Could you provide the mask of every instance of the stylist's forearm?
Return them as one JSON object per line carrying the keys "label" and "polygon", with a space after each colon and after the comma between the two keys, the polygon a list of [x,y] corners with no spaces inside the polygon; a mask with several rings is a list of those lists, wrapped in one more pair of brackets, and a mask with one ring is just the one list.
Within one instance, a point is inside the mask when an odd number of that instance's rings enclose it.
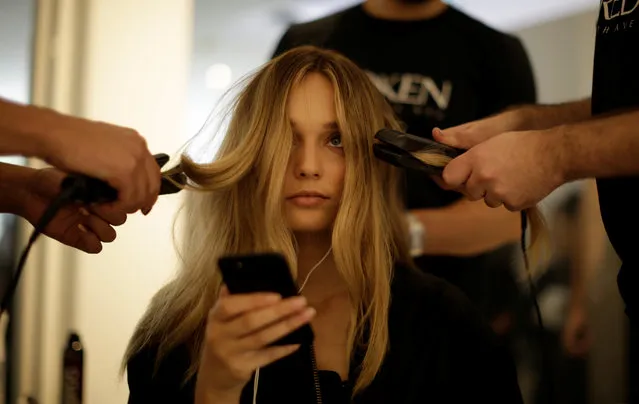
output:
{"label": "stylist's forearm", "polygon": [[0,213],[20,214],[24,198],[27,180],[28,182],[35,169],[4,163],[0,163]]}
{"label": "stylist's forearm", "polygon": [[570,125],[566,125],[553,129],[549,135],[556,141],[555,145],[561,152],[558,157],[559,168],[563,173],[565,182],[585,178],[603,178],[639,175],[639,112],[629,112]]}
{"label": "stylist's forearm", "polygon": [[571,124],[585,121],[591,117],[591,100],[589,98],[584,100],[552,105],[538,105],[524,106],[514,110],[517,111],[520,130],[545,130],[560,125]]}
{"label": "stylist's forearm", "polygon": [[424,253],[430,255],[447,255],[470,256],[479,254],[518,240],[520,231],[520,217],[518,213],[509,212],[504,208],[491,209],[481,201],[472,202],[465,199],[443,208],[416,210],[412,211],[419,220],[424,224],[426,233],[424,243]]}
{"label": "stylist's forearm", "polygon": [[0,155],[18,155],[28,157],[32,157],[45,158],[47,153],[46,146],[47,145],[45,128],[50,127],[56,123],[61,117],[54,111],[29,105],[19,105],[6,100],[0,99]]}

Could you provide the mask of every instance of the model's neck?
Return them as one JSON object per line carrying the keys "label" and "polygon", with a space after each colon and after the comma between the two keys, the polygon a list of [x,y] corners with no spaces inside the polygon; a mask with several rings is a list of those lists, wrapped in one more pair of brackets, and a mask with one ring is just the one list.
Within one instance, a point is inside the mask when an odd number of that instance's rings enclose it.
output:
{"label": "model's neck", "polygon": [[[298,279],[301,283],[309,272],[327,253],[331,246],[332,242],[330,234],[307,233],[303,234],[297,234],[295,235],[298,248],[297,254],[298,262]],[[318,268],[316,268],[312,276],[313,278],[322,277],[318,272],[326,272],[325,269],[335,266],[332,257],[332,253],[330,253],[323,261]]]}
{"label": "model's neck", "polygon": [[340,276],[335,263],[332,252],[328,252],[332,244],[331,234],[296,234],[296,239],[298,247],[297,257],[298,259],[298,286],[302,286],[305,281],[304,293],[309,299],[320,300],[324,298],[326,292],[339,287],[343,283]]}
{"label": "model's neck", "polygon": [[406,3],[399,0],[366,0],[363,5],[365,11],[372,16],[380,19],[404,21],[419,20],[434,18],[446,10],[448,6],[440,0],[436,0],[426,1],[422,3],[414,4]]}

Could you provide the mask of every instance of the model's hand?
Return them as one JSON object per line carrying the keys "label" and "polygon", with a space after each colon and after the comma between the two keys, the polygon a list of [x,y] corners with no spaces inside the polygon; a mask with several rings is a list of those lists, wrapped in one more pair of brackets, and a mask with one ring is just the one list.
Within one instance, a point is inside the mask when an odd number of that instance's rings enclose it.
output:
{"label": "model's hand", "polygon": [[472,201],[483,199],[488,206],[495,208],[503,205],[511,211],[519,211],[533,206],[564,182],[561,167],[561,150],[557,145],[560,135],[549,131],[531,131],[527,132],[508,132],[493,137],[477,145],[452,161],[445,167],[440,184],[445,188],[456,190],[463,193]]}
{"label": "model's hand", "polygon": [[304,298],[298,297],[281,300],[277,295],[257,293],[230,295],[224,287],[220,296],[214,307],[209,313],[196,390],[199,397],[239,397],[242,389],[256,369],[267,365],[293,353],[300,346],[269,346],[269,345],[310,321],[315,314],[314,310],[308,307]]}
{"label": "model's hand", "polygon": [[115,209],[129,213],[134,213],[141,209],[146,214],[151,210],[159,195],[161,175],[160,169],[147,147],[146,141],[134,130],[109,124],[70,117],[58,116],[47,129],[49,133],[40,137],[44,140],[42,158],[55,167],[63,171],[84,174],[105,181],[118,191],[118,200],[112,205]]}
{"label": "model's hand", "polygon": [[[63,207],[44,230],[44,234],[64,244],[89,253],[97,253],[101,251],[103,242],[112,242],[116,237],[116,233],[113,227],[123,224],[127,217],[125,213],[108,206],[83,207],[74,204]],[[35,226],[47,207],[58,194],[60,190],[60,185],[66,174],[58,170],[49,168],[38,170],[33,170],[25,184],[22,194],[19,214]]]}

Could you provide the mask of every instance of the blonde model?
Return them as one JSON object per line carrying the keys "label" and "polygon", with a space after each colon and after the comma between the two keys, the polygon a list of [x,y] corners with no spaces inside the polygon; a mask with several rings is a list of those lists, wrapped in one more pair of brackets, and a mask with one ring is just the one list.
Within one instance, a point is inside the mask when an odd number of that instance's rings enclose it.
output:
{"label": "blonde model", "polygon": [[[399,171],[372,157],[373,135],[383,127],[401,129],[390,107],[359,67],[335,52],[300,46],[265,64],[249,79],[233,105],[233,115],[219,151],[208,163],[198,163],[184,155],[178,168],[191,180],[185,208],[185,235],[182,267],[177,277],[157,293],[135,331],[124,359],[130,390],[130,403],[348,403],[465,403],[470,402],[521,403],[514,367],[498,353],[490,330],[464,296],[453,287],[414,268],[409,253]],[[303,297],[285,299],[267,294],[230,295],[223,283],[216,261],[224,255],[278,251],[286,257]],[[311,346],[269,346],[274,341],[309,322],[316,336]]]}

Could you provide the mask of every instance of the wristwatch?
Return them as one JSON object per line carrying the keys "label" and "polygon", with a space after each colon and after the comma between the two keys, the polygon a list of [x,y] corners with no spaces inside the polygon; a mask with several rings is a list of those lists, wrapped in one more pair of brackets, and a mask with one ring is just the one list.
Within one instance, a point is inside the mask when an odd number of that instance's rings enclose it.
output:
{"label": "wristwatch", "polygon": [[411,256],[415,257],[423,254],[423,248],[425,240],[425,228],[422,222],[412,213],[408,212],[406,215],[409,229],[410,251]]}

